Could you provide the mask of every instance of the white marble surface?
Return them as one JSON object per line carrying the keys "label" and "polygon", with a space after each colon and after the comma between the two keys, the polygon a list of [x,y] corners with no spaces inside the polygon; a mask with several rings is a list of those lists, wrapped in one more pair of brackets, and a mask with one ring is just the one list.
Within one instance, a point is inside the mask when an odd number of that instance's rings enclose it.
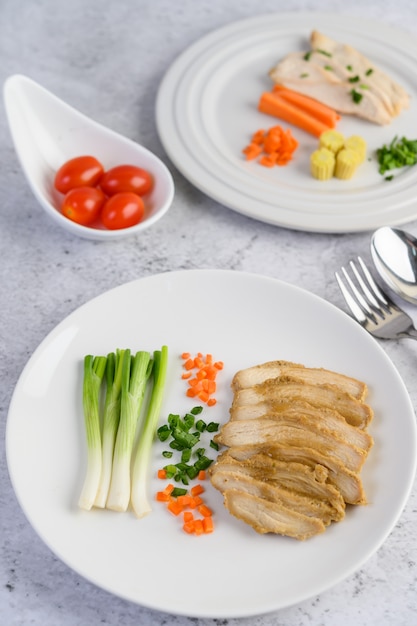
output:
{"label": "white marble surface", "polygon": [[[131,626],[250,624],[258,626],[347,626],[351,625],[410,626],[417,623],[417,513],[417,492],[415,488],[399,522],[383,546],[360,570],[324,594],[274,614],[239,620],[214,620],[169,616],[128,603],[90,584],[57,559],[33,531],[17,503],[8,476],[4,447],[4,436],[10,395],[29,356],[49,331],[70,312],[91,298],[123,282],[167,270],[187,268],[225,268],[254,272],[282,279],[306,289],[343,308],[343,303],[332,272],[358,252],[368,258],[370,233],[334,235],[297,232],[259,223],[226,209],[198,191],[176,171],[164,153],[155,128],[154,105],[159,82],[174,58],[192,42],[218,27],[244,17],[275,11],[323,10],[378,19],[417,35],[417,10],[414,0],[293,1],[209,0],[126,0],[122,2],[83,0],[36,0],[2,0],[0,7],[0,80],[14,73],[27,74],[88,115],[147,146],[164,159],[173,173],[177,191],[172,209],[155,227],[134,239],[105,244],[74,238],[50,221],[38,206],[20,170],[6,125],[3,109],[0,115],[0,227],[1,273],[0,448],[0,579],[0,624],[7,626],[92,626],[103,624]],[[404,379],[415,407],[417,402],[417,344],[409,341],[382,344]],[[406,227],[417,235],[417,220]],[[408,309],[417,322],[417,310],[409,305]]]}

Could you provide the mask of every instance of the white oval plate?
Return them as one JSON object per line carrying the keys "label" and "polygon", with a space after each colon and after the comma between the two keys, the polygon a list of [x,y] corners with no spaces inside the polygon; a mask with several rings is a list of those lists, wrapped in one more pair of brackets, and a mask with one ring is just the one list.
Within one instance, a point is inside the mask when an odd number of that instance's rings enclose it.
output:
{"label": "white oval plate", "polygon": [[[52,331],[33,354],[21,376],[13,396],[7,421],[7,459],[12,483],[21,506],[34,529],[55,554],[80,575],[116,595],[157,610],[197,617],[241,617],[273,611],[302,601],[320,593],[352,574],[378,549],[397,522],[410,492],[416,465],[416,428],[413,410],[405,386],[390,360],[375,340],[343,312],[319,298],[294,286],[256,275],[228,271],[192,270],[161,274],[126,284],[103,294],[75,311]],[[218,404],[202,413],[211,421],[227,422],[231,398],[230,381],[237,369],[273,359],[287,359],[313,366],[327,367],[367,381],[375,417],[369,430],[376,441],[362,472],[369,505],[348,508],[345,520],[328,528],[325,533],[304,543],[278,536],[261,536],[225,511],[221,495],[207,484],[206,500],[215,512],[215,533],[199,537],[184,534],[178,519],[172,517],[160,503],[155,502],[153,512],[139,521],[132,512],[118,513],[104,510],[82,511],[76,507],[85,472],[86,454],[81,400],[82,380],[82,361],[85,354],[105,354],[119,347],[153,350],[166,343],[170,350],[169,373],[161,420],[170,412],[183,414],[196,403],[185,396],[186,383],[181,378],[181,352],[211,352],[215,359],[224,360],[225,368],[219,378]],[[153,477],[162,463],[161,444],[155,444],[152,462],[151,494],[161,488],[161,481]]]}
{"label": "white oval plate", "polygon": [[[290,13],[266,15],[237,22],[222,28],[204,37],[181,54],[165,75],[158,93],[156,115],[159,135],[169,156],[180,171],[199,189],[222,204],[242,214],[275,225],[307,231],[328,232],[348,232],[369,230],[384,225],[405,223],[417,217],[417,168],[406,169],[388,183],[379,173],[374,151],[397,136],[417,137],[417,45],[410,35],[381,24],[357,18],[316,13]],[[293,162],[284,168],[265,168],[253,161],[246,162],[241,152],[254,131],[279,123],[278,119],[257,112],[259,96],[273,87],[267,72],[290,51],[308,50],[310,32],[317,29],[333,38],[354,46],[405,87],[411,97],[411,106],[390,125],[383,127],[345,115],[337,128],[346,135],[361,134],[366,139],[372,160],[363,164],[353,179],[344,182],[336,179],[324,182],[315,180],[309,175],[309,156],[318,144],[315,138],[294,127],[293,132],[300,144]]]}

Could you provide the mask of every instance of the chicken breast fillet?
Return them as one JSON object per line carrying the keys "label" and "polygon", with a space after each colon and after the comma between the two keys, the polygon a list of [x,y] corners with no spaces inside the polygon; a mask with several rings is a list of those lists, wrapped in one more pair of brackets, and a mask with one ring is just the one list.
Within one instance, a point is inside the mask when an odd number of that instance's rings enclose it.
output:
{"label": "chicken breast fillet", "polygon": [[370,406],[358,400],[349,394],[327,384],[309,384],[300,379],[286,376],[280,376],[253,387],[241,390],[235,393],[232,406],[232,410],[240,406],[255,404],[262,402],[290,402],[303,401],[319,408],[325,408],[338,411],[348,423],[357,427],[364,428],[372,421],[373,413]]}
{"label": "chicken breast fillet", "polygon": [[381,125],[389,124],[401,111],[409,106],[409,97],[404,88],[397,83],[361,53],[351,46],[340,43],[317,31],[313,31],[310,38],[311,51],[306,52],[294,52],[289,54],[272,69],[269,74],[274,83],[282,85],[324,103],[342,114],[351,114]]}
{"label": "chicken breast fillet", "polygon": [[365,383],[354,378],[322,368],[309,368],[299,364],[283,360],[268,362],[238,371],[233,378],[231,386],[233,391],[235,392],[241,389],[247,388],[281,376],[293,376],[304,382],[311,384],[330,384],[362,401],[364,400],[367,394],[367,387]]}
{"label": "chicken breast fillet", "polygon": [[280,534],[301,540],[305,540],[323,532],[326,528],[324,523],[320,519],[307,516],[286,507],[280,504],[269,501],[240,490],[231,489],[224,492],[224,502],[226,507],[231,514],[253,527],[255,531],[262,534],[267,533],[273,533]]}

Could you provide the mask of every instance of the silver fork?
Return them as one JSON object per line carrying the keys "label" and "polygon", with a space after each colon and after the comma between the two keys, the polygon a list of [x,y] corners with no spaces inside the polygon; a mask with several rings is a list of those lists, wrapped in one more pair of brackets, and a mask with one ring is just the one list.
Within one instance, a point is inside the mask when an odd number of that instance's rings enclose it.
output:
{"label": "silver fork", "polygon": [[336,271],[336,279],[347,304],[354,318],[373,336],[383,339],[395,339],[408,338],[417,339],[417,331],[410,316],[396,305],[376,284],[370,272],[361,257],[357,258],[359,269],[352,260],[349,264],[353,277],[352,279],[344,267],[341,268],[342,276]]}

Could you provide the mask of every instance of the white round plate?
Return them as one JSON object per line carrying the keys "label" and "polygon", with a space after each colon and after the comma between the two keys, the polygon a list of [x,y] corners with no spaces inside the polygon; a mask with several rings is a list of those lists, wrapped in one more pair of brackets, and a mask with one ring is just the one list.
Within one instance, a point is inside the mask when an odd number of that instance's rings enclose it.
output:
{"label": "white round plate", "polygon": [[[266,277],[230,271],[194,270],[160,274],[120,286],[85,304],[60,323],[39,346],[24,369],[13,396],[7,422],[7,461],[15,493],[30,523],[50,549],[71,568],[105,590],[136,603],[169,613],[206,618],[227,618],[249,616],[273,611],[302,601],[320,593],[352,574],[379,548],[397,522],[408,497],[414,476],[416,460],[416,428],[413,410],[405,386],[389,358],[375,340],[343,312],[318,297],[293,286]],[[186,383],[181,378],[183,351],[210,353],[226,365],[219,377],[218,403],[201,414],[211,421],[227,422],[231,398],[230,381],[238,369],[273,359],[286,359],[312,366],[325,367],[360,378],[369,384],[369,400],[376,414],[369,430],[376,441],[362,472],[369,505],[348,508],[344,521],[330,526],[323,534],[304,542],[273,535],[261,535],[227,513],[220,494],[207,482],[205,498],[214,511],[215,533],[198,537],[183,533],[180,521],[167,512],[165,506],[155,501],[152,513],[139,521],[131,511],[120,513],[104,510],[83,511],[76,507],[85,472],[86,454],[81,398],[82,388],[82,361],[85,354],[105,354],[117,348],[157,349],[165,343],[170,348],[169,371],[161,421],[171,412],[183,414],[196,403],[185,396]],[[155,473],[163,464],[161,443],[154,445],[149,489],[152,494],[162,487]],[[105,313],[105,323],[97,324]]]}
{"label": "white round plate", "polygon": [[[417,137],[417,45],[411,36],[387,26],[354,17],[329,15],[318,13],[290,13],[266,15],[233,23],[204,37],[180,55],[165,75],[158,93],[156,115],[160,137],[169,156],[178,169],[199,189],[222,204],[240,213],[271,224],[300,230],[323,232],[348,232],[369,230],[380,226],[405,223],[417,217],[417,168],[406,169],[388,183],[379,173],[374,151],[397,136]],[[314,28],[339,41],[352,45],[406,88],[411,97],[411,106],[388,126],[379,126],[345,114],[337,128],[346,135],[360,134],[367,140],[369,160],[361,166],[354,178],[348,181],[335,179],[323,182],[313,179],[309,172],[309,156],[317,145],[317,139],[294,126],[293,132],[300,143],[294,159],[287,167],[266,168],[253,161],[245,162],[242,151],[254,131],[281,123],[276,118],[257,112],[259,96],[273,87],[267,73],[279,60],[292,51],[309,50],[309,35]]]}

